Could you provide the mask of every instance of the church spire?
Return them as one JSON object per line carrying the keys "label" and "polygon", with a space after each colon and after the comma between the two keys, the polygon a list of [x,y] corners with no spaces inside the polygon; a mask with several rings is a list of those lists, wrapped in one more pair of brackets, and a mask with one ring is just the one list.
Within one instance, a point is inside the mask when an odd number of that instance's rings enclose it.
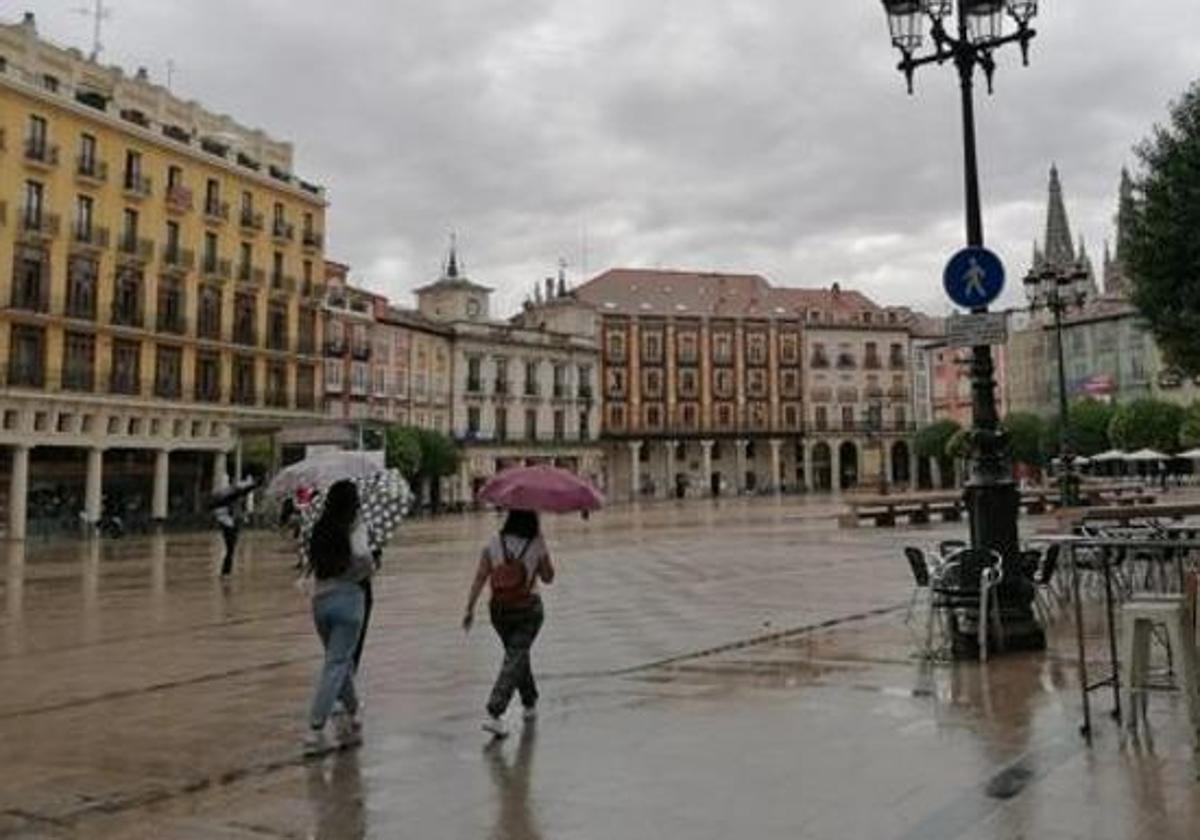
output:
{"label": "church spire", "polygon": [[1076,256],[1073,244],[1058,171],[1056,165],[1052,165],[1050,171],[1049,191],[1044,248],[1044,258],[1049,265],[1056,268],[1069,268],[1075,261]]}
{"label": "church spire", "polygon": [[1127,168],[1123,167],[1121,173],[1118,207],[1116,219],[1116,259],[1123,259],[1127,257],[1128,242],[1131,231],[1133,209],[1133,184]]}
{"label": "church spire", "polygon": [[445,270],[445,277],[448,279],[455,279],[459,277],[457,254],[456,232],[451,230],[450,237],[450,241],[448,258]]}

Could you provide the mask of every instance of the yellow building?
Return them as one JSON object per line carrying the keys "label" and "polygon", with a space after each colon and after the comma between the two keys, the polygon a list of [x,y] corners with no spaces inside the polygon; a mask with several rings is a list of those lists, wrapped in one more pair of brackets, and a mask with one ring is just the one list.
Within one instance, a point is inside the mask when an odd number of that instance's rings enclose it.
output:
{"label": "yellow building", "polygon": [[319,414],[321,403],[319,367],[325,197],[322,189],[298,178],[292,171],[292,147],[174,95],[139,71],[132,77],[38,38],[32,14],[22,24],[0,27],[0,442],[10,451],[9,534],[22,535],[31,448],[35,459],[63,456],[62,447],[86,450],[86,485],[79,509],[92,522],[100,514],[104,450],[134,450],[153,459],[151,515],[164,519],[176,501],[174,462],[190,463],[202,452],[219,482],[240,430],[271,428]]}

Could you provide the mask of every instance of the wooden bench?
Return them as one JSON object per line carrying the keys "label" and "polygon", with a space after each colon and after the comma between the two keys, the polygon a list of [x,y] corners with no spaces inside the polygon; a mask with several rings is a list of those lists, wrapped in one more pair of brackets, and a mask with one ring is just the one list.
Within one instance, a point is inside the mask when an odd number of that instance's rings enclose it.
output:
{"label": "wooden bench", "polygon": [[927,494],[865,497],[849,502],[849,511],[839,517],[839,524],[843,527],[856,527],[864,520],[872,521],[877,527],[894,527],[899,518],[904,517],[911,524],[927,524],[933,515],[940,515],[944,521],[960,521],[964,505],[962,497],[957,494]]}

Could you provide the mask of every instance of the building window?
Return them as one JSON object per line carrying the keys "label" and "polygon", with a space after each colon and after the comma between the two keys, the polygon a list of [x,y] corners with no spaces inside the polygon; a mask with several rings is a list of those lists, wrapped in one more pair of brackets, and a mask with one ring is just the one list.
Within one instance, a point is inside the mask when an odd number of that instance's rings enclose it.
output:
{"label": "building window", "polygon": [[678,386],[679,396],[688,399],[695,399],[699,397],[699,385],[698,372],[694,369],[686,368],[678,370]]}
{"label": "building window", "polygon": [[92,391],[94,387],[95,345],[95,336],[91,334],[67,332],[64,339],[63,380],[64,389],[79,391]]}
{"label": "building window", "polygon": [[680,364],[689,365],[695,365],[698,361],[698,337],[696,331],[681,331],[676,334],[677,354],[677,359]]}
{"label": "building window", "polygon": [[800,424],[799,419],[799,412],[796,405],[784,405],[783,412],[784,426],[790,430],[798,429]]}
{"label": "building window", "polygon": [[217,235],[212,232],[206,232],[204,236],[203,261],[203,272],[210,273],[216,273],[219,256]]}
{"label": "building window", "polygon": [[626,352],[625,333],[614,331],[606,333],[606,356],[609,361],[619,362],[624,361]]}
{"label": "building window", "polygon": [[508,419],[508,409],[499,406],[494,409],[494,422],[495,436],[498,441],[506,441],[508,437],[507,423]]}
{"label": "building window", "polygon": [[92,242],[93,221],[94,213],[94,201],[90,196],[82,195],[77,195],[75,216],[74,235],[76,241],[87,243]]}
{"label": "building window", "polygon": [[713,334],[713,361],[718,364],[730,364],[733,360],[733,338],[731,334],[727,332],[718,332]]}
{"label": "building window", "polygon": [[906,428],[907,420],[906,408],[903,406],[896,406],[893,410],[893,418],[895,425],[897,431],[902,431]]}
{"label": "building window", "polygon": [[531,408],[525,410],[525,439],[531,441],[537,440],[538,436],[538,413],[536,409]]}
{"label": "building window", "polygon": [[221,293],[219,289],[209,286],[201,286],[198,304],[197,325],[198,338],[212,340],[221,340]]}
{"label": "building window", "polygon": [[43,387],[45,382],[44,356],[45,350],[45,334],[43,328],[14,324],[10,331],[9,384],[14,386]]}
{"label": "building window", "polygon": [[482,362],[481,357],[473,356],[467,359],[467,376],[466,389],[468,393],[479,394],[482,390],[482,376],[481,372]]}
{"label": "building window", "polygon": [[44,205],[44,185],[37,181],[28,180],[25,186],[25,198],[22,216],[24,228],[32,230],[40,230],[42,226],[42,221]]}
{"label": "building window", "polygon": [[734,424],[733,419],[733,410],[732,406],[726,403],[722,403],[717,406],[717,427],[724,430],[732,429]]}
{"label": "building window", "polygon": [[566,398],[568,395],[567,366],[564,364],[555,364],[553,368],[553,389],[554,397],[558,399]]}
{"label": "building window", "polygon": [[501,395],[505,395],[509,393],[508,367],[508,360],[504,357],[496,357],[495,362],[495,376],[494,389],[496,394]]}
{"label": "building window", "polygon": [[619,431],[624,430],[626,423],[625,407],[622,405],[608,405],[607,407],[609,428],[615,431]]}
{"label": "building window", "polygon": [[266,404],[271,407],[278,408],[288,408],[287,380],[287,366],[280,362],[272,362],[267,365]]}
{"label": "building window", "polygon": [[205,211],[207,215],[220,216],[220,186],[218,180],[211,178],[206,180],[205,197]]}
{"label": "building window", "polygon": [[283,253],[279,251],[273,252],[272,269],[272,285],[277,287],[281,285],[283,281],[284,271],[284,257]]}
{"label": "building window", "polygon": [[35,115],[30,115],[28,126],[26,150],[28,157],[40,160],[45,160],[47,156],[47,122],[45,118]]}
{"label": "building window", "polygon": [[478,437],[481,426],[481,409],[477,406],[470,406],[467,411],[467,433],[469,437],[474,438]]}
{"label": "building window", "polygon": [[662,399],[663,382],[662,371],[655,369],[647,369],[643,371],[643,395],[652,399]]}
{"label": "building window", "polygon": [[49,311],[49,296],[50,276],[48,256],[44,249],[29,247],[17,247],[14,259],[14,272],[11,305],[16,308],[42,312]]}
{"label": "building window", "polygon": [[315,408],[316,400],[315,371],[312,365],[298,365],[296,376],[296,409],[311,410]]}
{"label": "building window", "polygon": [[253,406],[257,404],[256,371],[256,363],[252,357],[240,356],[235,356],[233,360],[233,372],[232,401],[237,404]]}
{"label": "building window", "polygon": [[221,395],[221,374],[220,357],[214,353],[198,353],[196,357],[195,394],[195,399],[200,402],[219,402]]}
{"label": "building window", "polygon": [[257,301],[255,296],[250,294],[236,294],[234,305],[233,342],[253,347],[256,342]]}
{"label": "building window", "polygon": [[657,330],[644,330],[642,333],[642,360],[647,363],[660,364],[663,359],[663,340],[662,333]]}
{"label": "building window", "polygon": [[685,430],[694,430],[698,428],[698,414],[696,405],[691,403],[686,403],[681,406],[680,412],[681,424]]}
{"label": "building window", "polygon": [[111,392],[116,394],[135,395],[140,393],[140,366],[141,346],[139,342],[133,341],[115,340],[113,344],[111,383]]}
{"label": "building window", "polygon": [[762,369],[753,369],[746,371],[747,382],[746,383],[748,395],[752,397],[763,398],[767,396],[767,382],[766,371]]}
{"label": "building window", "polygon": [[286,304],[272,303],[268,310],[268,325],[267,343],[268,349],[285,352],[288,348],[288,323],[287,308]]}
{"label": "building window", "polygon": [[359,362],[353,362],[351,369],[351,393],[358,395],[364,395],[368,392],[369,384],[369,368],[365,363]]}
{"label": "building window", "polygon": [[587,410],[579,412],[579,440],[584,441],[589,441],[591,436],[590,427],[590,414]]}
{"label": "building window", "polygon": [[828,407],[823,405],[815,407],[815,417],[814,419],[816,430],[825,432],[828,428]]}
{"label": "building window", "polygon": [[112,322],[120,326],[141,327],[143,315],[143,280],[141,272],[133,268],[125,267],[117,272],[113,301]]}
{"label": "building window", "polygon": [[747,335],[747,360],[749,364],[756,365],[766,365],[768,360],[767,341],[767,335],[761,332],[752,332]]}
{"label": "building window", "polygon": [[855,429],[854,407],[849,405],[845,405],[841,407],[841,425],[843,432]]}
{"label": "building window", "polygon": [[181,395],[182,352],[180,348],[159,346],[156,353],[155,395],[164,398],[178,399]]}
{"label": "building window", "polygon": [[661,428],[662,422],[662,410],[660,406],[656,405],[649,405],[645,407],[644,421],[645,419],[645,427],[649,430],[657,430]]}
{"label": "building window", "polygon": [[799,397],[800,385],[800,380],[798,372],[794,370],[784,370],[781,375],[781,392],[784,397],[794,398]]}
{"label": "building window", "polygon": [[734,395],[734,375],[731,370],[723,369],[719,369],[714,372],[714,393],[717,398],[722,399],[731,399]]}
{"label": "building window", "polygon": [[780,337],[780,360],[782,364],[789,365],[794,365],[799,363],[799,342],[798,335],[793,332],[785,332]]}
{"label": "building window", "polygon": [[526,362],[525,367],[525,387],[524,391],[526,396],[536,396],[540,394],[539,380],[539,375],[540,363],[536,360],[531,360]]}
{"label": "building window", "polygon": [[177,281],[161,278],[158,285],[157,300],[157,327],[159,331],[181,334],[185,331],[184,300],[184,290]]}
{"label": "building window", "polygon": [[244,281],[250,281],[252,276],[253,262],[253,247],[251,243],[247,242],[240,242],[239,267],[238,278]]}
{"label": "building window", "polygon": [[164,257],[166,263],[177,264],[181,261],[180,244],[180,227],[178,223],[173,221],[167,221],[165,251]]}
{"label": "building window", "polygon": [[95,320],[97,313],[97,296],[98,262],[95,258],[80,256],[72,256],[68,264],[68,277],[66,311],[67,317]]}
{"label": "building window", "polygon": [[554,411],[553,420],[554,439],[557,441],[562,441],[566,438],[565,417],[565,412],[560,409]]}
{"label": "building window", "polygon": [[812,357],[810,361],[810,366],[815,369],[829,369],[830,363],[824,343],[814,343],[812,346]]}
{"label": "building window", "polygon": [[342,391],[343,363],[341,359],[327,359],[325,363],[325,380],[326,390],[331,391]]}

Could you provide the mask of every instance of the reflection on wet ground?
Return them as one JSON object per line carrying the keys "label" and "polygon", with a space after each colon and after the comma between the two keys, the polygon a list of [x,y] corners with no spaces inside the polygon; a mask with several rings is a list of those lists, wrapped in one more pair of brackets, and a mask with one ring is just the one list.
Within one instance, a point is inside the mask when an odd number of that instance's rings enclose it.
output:
{"label": "reflection on wet ground", "polygon": [[[1179,696],[1165,693],[1150,700],[1154,742],[1124,743],[1107,720],[1090,750],[1081,741],[1069,623],[1053,626],[1049,654],[997,659],[986,667],[919,663],[904,615],[911,584],[899,547],[953,536],[960,527],[837,531],[829,504],[769,500],[614,509],[587,521],[562,517],[546,523],[562,575],[546,595],[548,620],[534,655],[544,701],[537,727],[516,722],[508,740],[487,745],[477,727],[499,648],[485,626],[465,639],[456,625],[479,544],[497,523],[492,515],[407,524],[385,560],[362,678],[367,707],[365,745],[310,763],[300,757],[303,712],[319,658],[304,596],[294,587],[290,546],[274,534],[251,534],[228,583],[215,577],[218,548],[214,534],[5,545],[0,647],[0,837],[45,838],[609,838],[1172,838],[1192,835],[1200,807]],[[1096,664],[1103,660],[1098,623],[1092,619]]]}

